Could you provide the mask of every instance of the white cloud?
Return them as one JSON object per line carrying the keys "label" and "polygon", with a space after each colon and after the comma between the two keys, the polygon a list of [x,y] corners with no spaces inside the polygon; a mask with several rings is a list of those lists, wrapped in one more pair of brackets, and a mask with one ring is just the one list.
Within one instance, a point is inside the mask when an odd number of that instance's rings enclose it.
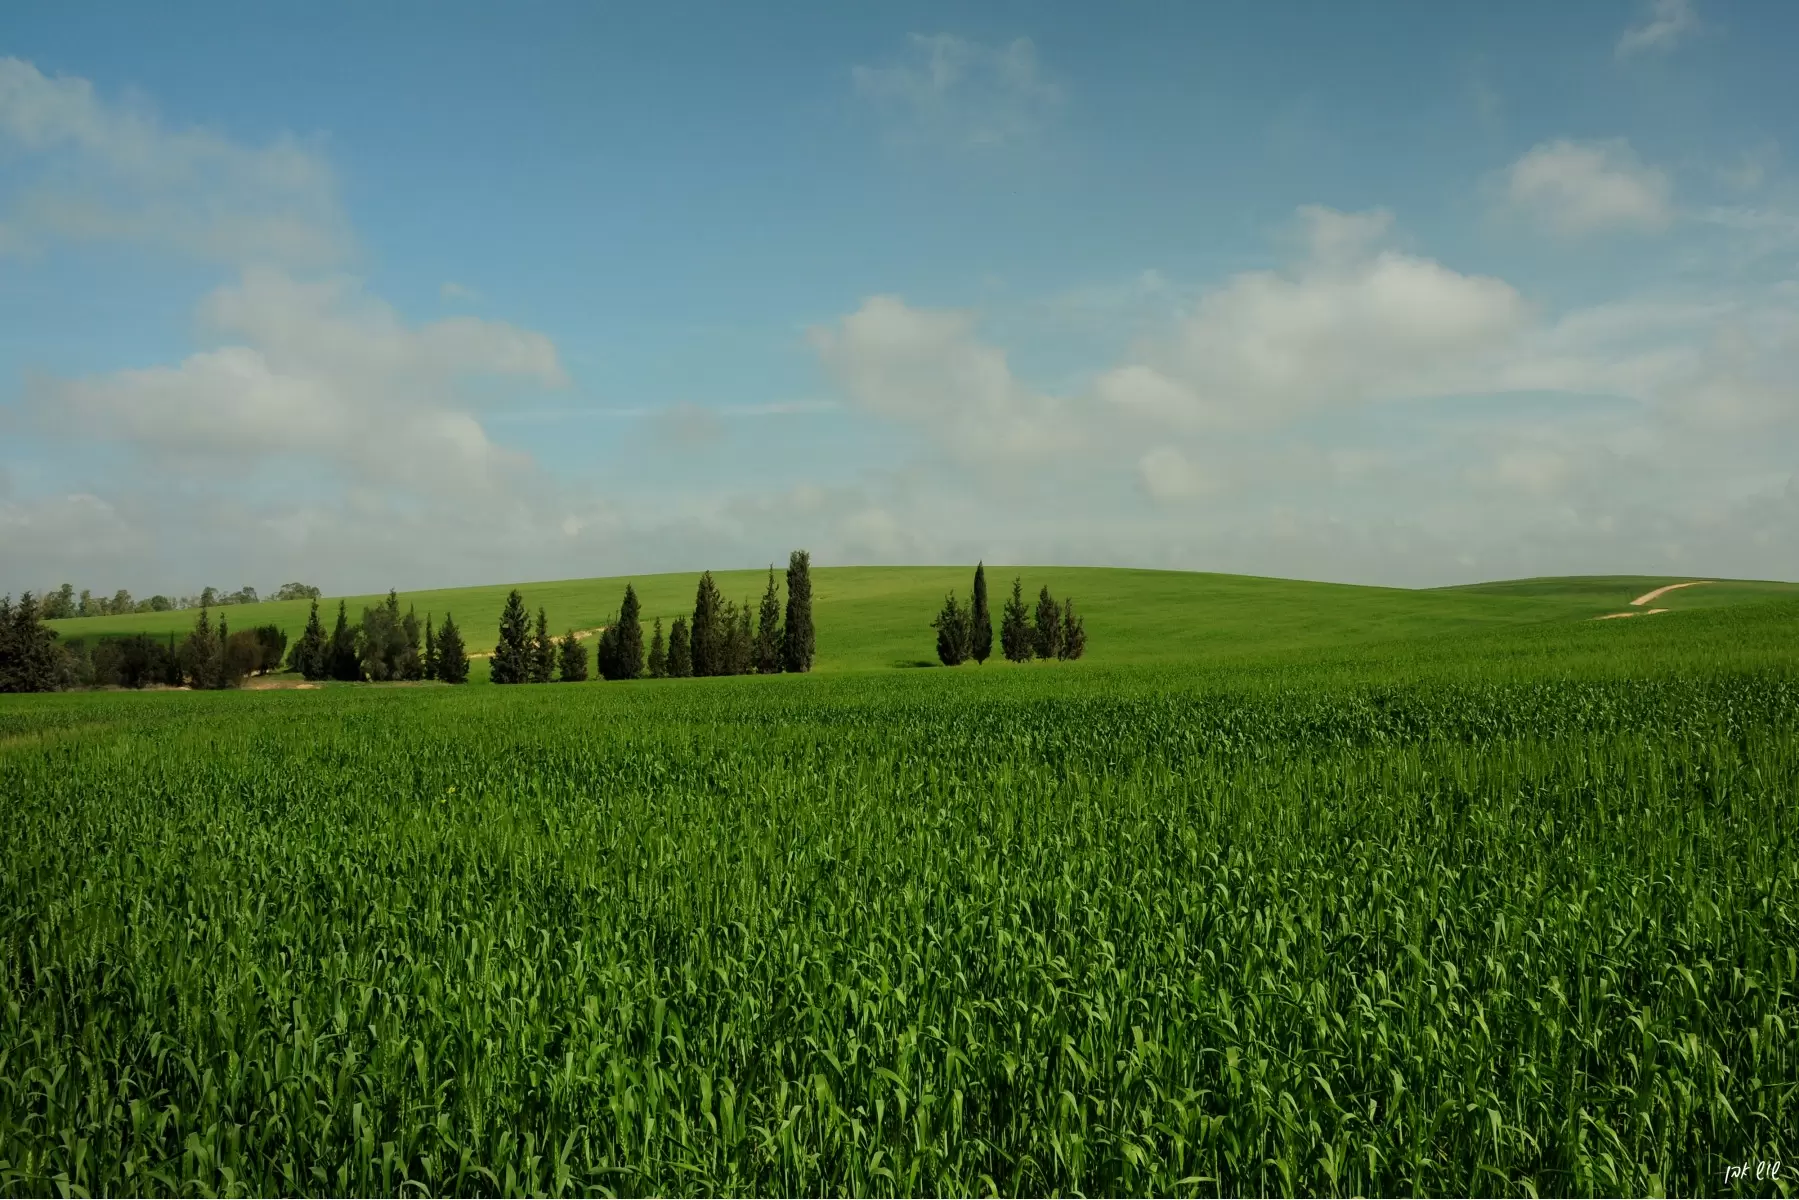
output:
{"label": "white cloud", "polygon": [[439,292],[440,298],[448,302],[472,302],[480,299],[480,294],[476,289],[454,281],[445,281],[440,285]]}
{"label": "white cloud", "polygon": [[1624,30],[1616,46],[1617,57],[1624,58],[1648,52],[1666,52],[1699,30],[1700,25],[1689,0],[1648,0],[1642,19]]}
{"label": "white cloud", "polygon": [[16,58],[0,58],[0,150],[8,150],[24,183],[0,212],[0,252],[34,250],[56,241],[133,241],[216,261],[318,266],[342,261],[352,242],[338,202],[335,173],[315,149],[286,136],[253,147],[201,129],[168,129],[148,110],[104,101],[85,78],[44,76],[33,64]]}
{"label": "white cloud", "polygon": [[1300,211],[1306,256],[1290,273],[1246,272],[1201,297],[1194,310],[1170,335],[1140,347],[1134,359],[1099,378],[1097,395],[1118,410],[1175,427],[1191,429],[1262,427],[1306,412],[1432,392],[1461,377],[1469,363],[1500,349],[1526,325],[1529,309],[1515,288],[1496,278],[1461,274],[1434,261],[1376,248],[1392,220],[1386,212],[1347,214],[1316,207]]}
{"label": "white cloud", "polygon": [[1511,165],[1505,178],[1506,200],[1515,211],[1527,214],[1558,235],[1573,236],[1609,230],[1659,231],[1671,223],[1670,183],[1664,171],[1642,164],[1627,142],[1620,140],[1589,142],[1558,140],[1536,146]]}
{"label": "white cloud", "polygon": [[1079,442],[1063,401],[1030,390],[1013,377],[1004,353],[974,338],[974,318],[968,313],[911,308],[897,296],[874,296],[832,328],[816,327],[808,335],[821,360],[857,408],[880,418],[915,425],[953,458],[975,462],[1039,456],[1073,448]]}
{"label": "white cloud", "polygon": [[1194,463],[1180,449],[1164,446],[1149,450],[1138,462],[1138,473],[1143,486],[1153,498],[1162,501],[1188,500],[1217,490],[1220,482]]}
{"label": "white cloud", "polygon": [[556,387],[565,381],[554,347],[546,337],[502,323],[458,318],[411,327],[352,281],[298,282],[279,270],[253,268],[237,283],[216,291],[201,304],[202,325],[227,343],[192,355],[179,364],[121,371],[98,377],[40,382],[32,391],[32,406],[44,429],[69,436],[126,443],[158,456],[188,461],[214,456],[239,465],[276,456],[299,455],[322,459],[364,483],[444,491],[500,488],[525,460],[492,442],[473,413],[479,399],[467,390],[485,376]]}
{"label": "white cloud", "polygon": [[858,65],[851,70],[855,92],[871,103],[890,123],[890,130],[900,139],[937,142],[966,147],[993,147],[1015,142],[1036,132],[1061,97],[1060,88],[1046,76],[1038,62],[1033,41],[1022,36],[1005,45],[990,47],[953,34],[910,35],[906,54],[897,64],[881,67]]}

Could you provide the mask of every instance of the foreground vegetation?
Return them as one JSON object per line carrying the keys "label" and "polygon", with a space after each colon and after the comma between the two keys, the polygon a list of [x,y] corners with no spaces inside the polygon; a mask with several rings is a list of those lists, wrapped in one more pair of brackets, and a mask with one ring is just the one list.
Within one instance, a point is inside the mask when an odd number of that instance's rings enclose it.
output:
{"label": "foreground vegetation", "polygon": [[1279,654],[1218,671],[1096,666],[674,680],[617,688],[68,695],[0,698],[0,1076],[0,1187],[7,1191],[818,1193],[1716,1192],[1726,1163],[1793,1158],[1799,1118],[1799,690],[1792,664],[1799,606],[1787,602],[1396,643],[1303,662]]}

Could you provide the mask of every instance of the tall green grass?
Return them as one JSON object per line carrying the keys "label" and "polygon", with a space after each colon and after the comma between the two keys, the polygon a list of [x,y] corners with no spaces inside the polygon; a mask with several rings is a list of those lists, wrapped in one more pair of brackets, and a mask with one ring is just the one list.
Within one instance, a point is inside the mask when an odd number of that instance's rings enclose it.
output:
{"label": "tall green grass", "polygon": [[1722,1191],[1725,1163],[1793,1158],[1799,1118],[1799,679],[1775,649],[1791,643],[1790,609],[1683,614],[1677,623],[1420,644],[1414,652],[1269,662],[1230,673],[1142,667],[915,672],[508,689],[15,697],[0,713],[0,1188],[8,1192],[611,1193],[1686,1193]]}

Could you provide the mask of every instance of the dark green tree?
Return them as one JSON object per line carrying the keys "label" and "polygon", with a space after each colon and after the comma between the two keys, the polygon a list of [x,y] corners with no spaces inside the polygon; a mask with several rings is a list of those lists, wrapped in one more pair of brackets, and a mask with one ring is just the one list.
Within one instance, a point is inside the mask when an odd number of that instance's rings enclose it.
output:
{"label": "dark green tree", "polygon": [[254,631],[259,653],[256,668],[257,674],[265,674],[280,668],[288,642],[287,634],[278,625],[270,624],[257,627]]}
{"label": "dark green tree", "polygon": [[987,588],[984,572],[984,562],[978,562],[974,578],[970,608],[968,613],[970,634],[969,645],[969,656],[982,665],[991,654],[993,635],[992,621],[989,609]]}
{"label": "dark green tree", "polygon": [[548,632],[547,615],[541,606],[537,615],[535,634],[531,643],[530,666],[530,683],[547,683],[552,681],[556,659],[556,643]]}
{"label": "dark green tree", "polygon": [[428,613],[424,627],[424,652],[421,664],[422,677],[427,680],[435,680],[439,678],[439,656],[433,623],[432,614]]}
{"label": "dark green tree", "polygon": [[330,678],[341,681],[356,681],[363,678],[362,669],[357,646],[358,640],[357,631],[348,624],[346,602],[341,598],[339,611],[328,649],[328,664]]}
{"label": "dark green tree", "polygon": [[599,635],[596,648],[596,666],[603,680],[612,681],[624,679],[619,651],[618,620],[615,614],[602,629]]}
{"label": "dark green tree", "polygon": [[652,639],[648,655],[648,670],[651,678],[659,679],[668,676],[668,656],[661,621],[659,617],[654,620]]}
{"label": "dark green tree", "polygon": [[1035,614],[1035,622],[1033,632],[1033,648],[1038,658],[1047,659],[1059,657],[1062,646],[1062,628],[1060,608],[1046,585],[1041,588]]}
{"label": "dark green tree", "polygon": [[559,660],[560,680],[564,682],[580,682],[588,679],[588,653],[586,648],[576,637],[574,632],[571,628],[559,644]]}
{"label": "dark green tree", "polygon": [[212,625],[208,609],[203,606],[199,616],[183,647],[182,657],[189,686],[195,690],[213,690],[223,686],[224,672],[223,647],[219,634]]}
{"label": "dark green tree", "polygon": [[1033,654],[1033,641],[1030,627],[1028,610],[1022,598],[1021,580],[1015,578],[1010,598],[1003,611],[1001,629],[1001,645],[1005,658],[1015,663],[1022,663],[1030,660]]}
{"label": "dark green tree", "polygon": [[724,601],[710,572],[706,570],[698,583],[693,614],[688,630],[692,659],[692,675],[699,677],[721,675],[728,671],[725,656],[729,629],[725,622]]}
{"label": "dark green tree", "polygon": [[330,674],[330,647],[319,614],[318,600],[314,598],[311,603],[310,613],[307,624],[293,651],[291,664],[308,682],[327,678]]}
{"label": "dark green tree", "polygon": [[641,607],[632,585],[627,583],[615,627],[617,631],[617,679],[634,679],[642,676],[644,665],[644,650],[640,616]]}
{"label": "dark green tree", "polygon": [[223,655],[226,676],[233,681],[233,686],[244,678],[259,671],[263,657],[263,648],[258,629],[253,628],[229,634],[223,641]]}
{"label": "dark green tree", "polygon": [[183,671],[180,652],[175,639],[176,635],[171,631],[168,636],[160,662],[163,672],[160,682],[166,686],[178,688],[183,685]]}
{"label": "dark green tree", "polygon": [[400,664],[399,678],[410,681],[425,679],[424,660],[420,650],[420,627],[414,607],[409,605],[408,610],[401,623],[406,645],[406,649]]}
{"label": "dark green tree", "polygon": [[388,599],[374,608],[365,608],[357,639],[357,650],[363,675],[369,680],[382,682],[403,679],[408,648],[403,620],[399,611],[397,594],[391,590]]}
{"label": "dark green tree", "polygon": [[1058,657],[1068,661],[1079,659],[1083,654],[1086,640],[1083,620],[1076,614],[1073,599],[1063,601],[1061,616],[1061,644]]}
{"label": "dark green tree", "polygon": [[724,653],[724,674],[746,674],[755,672],[754,632],[752,625],[752,614],[746,598],[744,604],[740,606],[735,603],[726,604],[723,623],[726,631]]}
{"label": "dark green tree", "polygon": [[451,613],[446,612],[446,616],[437,633],[437,678],[449,684],[461,684],[467,681],[469,670],[469,661],[459,629],[455,624]]}
{"label": "dark green tree", "polygon": [[57,634],[42,623],[38,601],[31,592],[25,591],[15,605],[8,600],[0,600],[0,693],[45,692],[57,690],[62,678],[62,655],[57,645]]}
{"label": "dark green tree", "polygon": [[781,669],[781,601],[774,571],[771,563],[769,570],[767,587],[760,605],[754,648],[755,669],[762,674],[778,673]]}
{"label": "dark green tree", "polygon": [[685,678],[694,675],[690,635],[685,617],[676,617],[672,623],[669,638],[667,670],[670,677],[677,678]]}
{"label": "dark green tree", "polygon": [[491,679],[495,684],[519,684],[529,681],[531,666],[531,653],[528,615],[521,594],[514,588],[509,595],[500,620],[499,639],[491,659]]}
{"label": "dark green tree", "polygon": [[937,652],[940,662],[947,666],[958,666],[968,658],[971,638],[969,612],[960,606],[952,590],[947,596],[945,604],[932,623],[937,632]]}
{"label": "dark green tree", "polygon": [[57,591],[47,594],[41,599],[40,620],[52,620],[73,617],[77,615],[75,595],[72,585],[64,582]]}
{"label": "dark green tree", "polygon": [[796,550],[791,553],[786,576],[787,603],[782,646],[783,671],[801,673],[810,671],[814,659],[815,643],[812,610],[812,596],[809,574],[810,560],[808,551]]}

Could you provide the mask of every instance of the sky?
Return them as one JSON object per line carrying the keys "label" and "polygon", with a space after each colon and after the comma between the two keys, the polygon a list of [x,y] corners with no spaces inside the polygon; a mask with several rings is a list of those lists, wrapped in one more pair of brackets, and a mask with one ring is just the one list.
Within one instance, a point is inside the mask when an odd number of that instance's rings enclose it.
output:
{"label": "sky", "polygon": [[1799,4],[1687,0],[1507,4],[1049,4],[411,4],[16,5],[0,24],[0,592],[56,586],[178,594],[304,580],[336,593],[764,565],[804,546],[821,565],[973,562],[1143,566],[1419,587],[1562,573],[1799,579]]}

